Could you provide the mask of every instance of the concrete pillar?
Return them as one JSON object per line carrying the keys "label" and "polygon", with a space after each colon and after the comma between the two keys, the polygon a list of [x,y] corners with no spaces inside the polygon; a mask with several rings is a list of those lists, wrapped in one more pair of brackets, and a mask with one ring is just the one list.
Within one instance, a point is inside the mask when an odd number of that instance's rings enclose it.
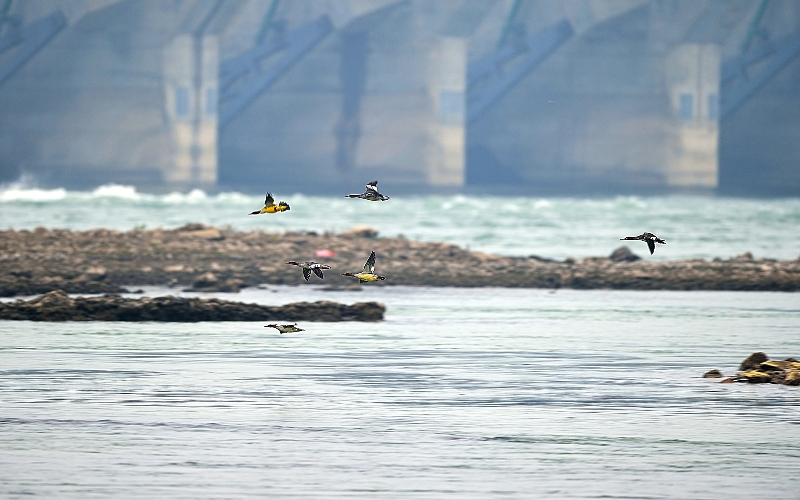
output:
{"label": "concrete pillar", "polygon": [[713,44],[681,44],[667,58],[666,79],[672,112],[674,145],[665,174],[668,186],[685,187],[716,188],[718,181],[718,160],[720,65],[720,47]]}
{"label": "concrete pillar", "polygon": [[164,180],[168,183],[186,185],[214,185],[217,180],[217,142],[218,72],[219,63],[217,38],[213,36],[195,36],[186,34],[177,36],[164,48],[164,83],[166,114],[169,119],[172,147],[172,160],[163,173]]}
{"label": "concrete pillar", "polygon": [[429,184],[443,186],[463,186],[465,175],[466,74],[467,70],[467,40],[463,38],[447,37],[439,37],[433,45],[429,89],[433,110],[429,134],[430,139],[427,166]]}

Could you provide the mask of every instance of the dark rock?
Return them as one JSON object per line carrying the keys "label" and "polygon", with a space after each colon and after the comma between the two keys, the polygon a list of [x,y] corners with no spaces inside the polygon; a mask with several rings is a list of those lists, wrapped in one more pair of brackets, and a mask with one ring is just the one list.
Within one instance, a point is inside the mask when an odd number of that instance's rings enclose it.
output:
{"label": "dark rock", "polygon": [[723,374],[717,369],[713,369],[703,374],[702,378],[722,378]]}
{"label": "dark rock", "polygon": [[192,288],[199,289],[208,288],[217,286],[219,280],[214,274],[210,272],[206,272],[206,273],[196,278],[192,283]]}
{"label": "dark rock", "polygon": [[374,302],[363,302],[347,305],[326,301],[293,303],[282,306],[267,306],[214,299],[184,298],[171,296],[151,298],[126,299],[116,295],[71,298],[60,289],[27,302],[19,300],[8,303],[0,303],[0,319],[40,321],[81,321],[94,320],[109,321],[152,321],[175,322],[226,321],[381,321],[385,312],[385,305]]}
{"label": "dark rock", "polygon": [[760,364],[764,362],[769,360],[768,356],[763,352],[756,352],[752,354],[741,363],[739,369],[740,371],[753,370],[758,368]]}
{"label": "dark rock", "polygon": [[184,290],[190,292],[205,292],[210,293],[214,292],[231,293],[238,293],[241,288],[245,286],[242,280],[233,278],[222,281],[217,278],[213,273],[208,272],[192,281],[192,287]]}
{"label": "dark rock", "polygon": [[344,237],[355,238],[365,238],[372,239],[377,238],[379,232],[375,229],[367,226],[356,226],[340,234]]}
{"label": "dark rock", "polygon": [[613,251],[609,257],[609,259],[615,262],[631,262],[636,261],[642,258],[632,252],[628,246],[621,246]]}

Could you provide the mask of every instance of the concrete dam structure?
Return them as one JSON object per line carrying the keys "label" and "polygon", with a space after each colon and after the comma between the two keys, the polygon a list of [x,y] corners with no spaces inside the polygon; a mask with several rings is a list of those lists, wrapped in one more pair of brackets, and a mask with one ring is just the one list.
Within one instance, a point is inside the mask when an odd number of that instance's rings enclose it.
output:
{"label": "concrete dam structure", "polygon": [[190,188],[330,192],[354,189],[375,178],[404,190],[505,190],[517,194],[697,191],[752,195],[800,195],[800,2],[793,0],[321,0],[0,0],[0,184],[26,176],[41,185],[85,188],[112,182],[158,191]]}

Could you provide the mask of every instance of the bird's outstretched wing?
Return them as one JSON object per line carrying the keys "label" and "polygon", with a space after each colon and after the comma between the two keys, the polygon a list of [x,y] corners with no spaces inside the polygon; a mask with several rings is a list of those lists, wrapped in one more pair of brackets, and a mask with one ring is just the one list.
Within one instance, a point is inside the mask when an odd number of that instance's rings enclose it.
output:
{"label": "bird's outstretched wing", "polygon": [[309,281],[311,270],[307,268],[303,268],[303,275],[306,281]]}
{"label": "bird's outstretched wing", "polygon": [[364,266],[364,272],[367,273],[374,273],[376,255],[374,251],[372,251]]}
{"label": "bird's outstretched wing", "polygon": [[323,279],[324,278],[322,270],[320,267],[313,267],[312,269],[315,275],[321,279]]}
{"label": "bird's outstretched wing", "polygon": [[648,239],[646,240],[651,256],[654,252],[655,246],[655,242],[651,239]]}
{"label": "bird's outstretched wing", "polygon": [[266,195],[265,200],[265,206],[273,206],[274,204],[274,199],[270,192],[269,191]]}
{"label": "bird's outstretched wing", "polygon": [[376,180],[369,183],[365,186],[366,190],[366,192],[372,191],[376,193],[378,192],[378,188],[377,187],[378,181]]}

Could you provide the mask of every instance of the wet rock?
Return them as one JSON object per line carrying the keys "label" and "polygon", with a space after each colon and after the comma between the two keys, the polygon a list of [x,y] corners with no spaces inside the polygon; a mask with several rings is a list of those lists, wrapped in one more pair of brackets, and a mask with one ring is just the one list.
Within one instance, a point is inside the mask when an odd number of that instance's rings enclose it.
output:
{"label": "wet rock", "polygon": [[[734,377],[730,377],[722,381],[726,383],[730,381],[737,382],[762,383],[780,384],[794,386],[800,385],[800,362],[794,361],[794,358],[788,358],[785,360],[769,360],[767,355],[762,352],[755,352],[743,361],[740,366],[740,372]],[[704,375],[704,377],[714,372],[721,374],[716,370],[712,370]]]}
{"label": "wet rock", "polygon": [[[313,259],[317,250],[326,248],[326,263],[334,267],[321,284],[342,287],[348,284],[340,272],[360,270],[369,251],[375,250],[378,256],[377,269],[388,280],[371,286],[394,285],[416,286],[491,287],[668,290],[753,290],[800,291],[800,260],[782,261],[743,258],[722,260],[652,261],[642,258],[632,265],[602,257],[555,261],[542,257],[510,257],[470,251],[448,244],[415,242],[402,238],[375,238],[375,230],[348,232],[346,236],[332,234],[241,232],[217,229],[199,224],[191,224],[175,230],[91,231],[42,230],[36,231],[0,231],[0,296],[39,294],[58,289],[71,293],[125,293],[125,288],[146,285],[190,287],[199,291],[235,290],[240,279],[239,288],[264,284],[305,284],[302,274],[282,264],[285,260]],[[193,282],[206,271],[211,271],[217,279],[217,285],[193,287]],[[106,273],[88,272],[92,267],[103,267]]]}
{"label": "wet rock", "polygon": [[632,252],[628,246],[621,246],[613,251],[609,257],[609,259],[615,262],[631,262],[636,261],[642,258]]}
{"label": "wet rock", "polygon": [[789,361],[769,360],[759,364],[759,369],[762,371],[775,371],[796,370],[800,370],[800,363],[793,361]]}
{"label": "wet rock", "polygon": [[794,369],[788,371],[785,375],[783,383],[790,386],[800,386],[800,370]]}
{"label": "wet rock", "polygon": [[40,321],[86,321],[90,320],[113,321],[151,321],[174,322],[229,321],[381,321],[385,312],[385,305],[375,302],[362,302],[348,305],[327,301],[293,303],[282,306],[267,306],[214,299],[185,298],[170,296],[153,298],[149,297],[129,299],[114,295],[72,298],[58,289],[30,301],[19,300],[8,303],[0,303],[0,319]]}
{"label": "wet rock", "polygon": [[755,352],[747,358],[740,364],[739,369],[741,371],[745,371],[754,369],[758,368],[760,364],[764,362],[769,360],[768,356],[763,352]]}
{"label": "wet rock", "polygon": [[750,370],[739,374],[739,377],[751,383],[768,383],[772,381],[772,376],[768,373],[757,370]]}
{"label": "wet rock", "polygon": [[703,374],[702,378],[722,378],[723,374],[717,369],[713,369]]}

